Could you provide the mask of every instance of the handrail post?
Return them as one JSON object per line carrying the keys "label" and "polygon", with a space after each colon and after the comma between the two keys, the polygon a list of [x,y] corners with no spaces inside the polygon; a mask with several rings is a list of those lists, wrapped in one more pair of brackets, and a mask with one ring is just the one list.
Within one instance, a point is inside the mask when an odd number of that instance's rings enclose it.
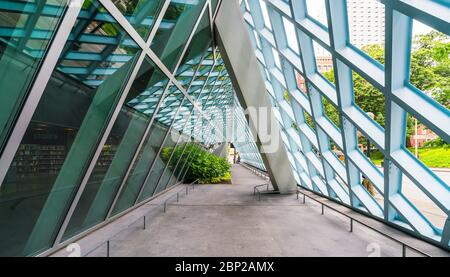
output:
{"label": "handrail post", "polygon": [[322,210],[321,214],[324,215],[324,204],[322,202]]}
{"label": "handrail post", "polygon": [[188,186],[186,186],[186,195],[188,195]]}
{"label": "handrail post", "polygon": [[106,255],[107,253],[106,257],[110,257],[110,242],[108,239],[107,244],[107,252]]}
{"label": "handrail post", "polygon": [[146,230],[146,216],[144,216],[143,219],[143,229]]}
{"label": "handrail post", "polygon": [[406,257],[406,246],[403,242],[402,245],[402,257]]}
{"label": "handrail post", "polygon": [[353,218],[350,218],[350,232],[353,232]]}
{"label": "handrail post", "polygon": [[177,192],[177,204],[179,201],[179,192]]}
{"label": "handrail post", "polygon": [[307,203],[306,202],[306,196],[307,195],[303,194],[303,204]]}

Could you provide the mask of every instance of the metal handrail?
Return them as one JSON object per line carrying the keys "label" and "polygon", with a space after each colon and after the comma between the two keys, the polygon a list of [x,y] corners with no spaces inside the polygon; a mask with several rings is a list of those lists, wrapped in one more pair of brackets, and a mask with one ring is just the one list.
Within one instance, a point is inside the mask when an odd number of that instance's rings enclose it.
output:
{"label": "metal handrail", "polygon": [[185,195],[188,195],[189,191],[188,190],[189,186],[192,186],[193,191],[195,187],[194,184],[198,182],[198,179],[196,180],[187,186],[186,187],[185,189],[181,189],[182,190],[177,191],[177,193],[169,197],[165,200],[163,206],[164,204],[164,213],[166,213],[167,209],[167,204],[169,201],[170,200],[176,196],[177,202],[176,200],[177,204],[179,202],[179,198],[180,192],[184,191],[185,190]]}
{"label": "metal handrail", "polygon": [[261,187],[266,186],[266,190],[268,193],[269,189],[269,183],[264,184],[256,185],[254,188],[254,195],[253,193],[254,197],[258,191],[258,201],[262,200],[261,199],[261,190],[260,192],[259,187]]}
{"label": "metal handrail", "polygon": [[324,215],[324,208],[326,207],[350,219],[350,232],[353,232],[353,228],[354,222],[356,222],[390,239],[402,245],[402,257],[406,257],[406,251],[408,248],[416,252],[421,254],[426,257],[432,257],[432,256],[403,241],[396,238],[390,235],[357,219],[328,205],[317,199],[297,189],[297,199],[299,199],[299,194],[303,194],[303,204],[307,203],[306,202],[306,197],[320,204],[321,204],[322,209],[320,214]]}
{"label": "metal handrail", "polygon": [[[147,229],[146,228],[147,216],[150,213],[147,213],[131,223],[125,228],[119,231],[113,235],[108,238],[107,240],[83,255],[85,257],[101,247],[102,246],[106,245],[107,249],[106,250],[106,257],[110,257],[110,241],[114,238],[119,234],[128,229],[132,226],[137,222],[141,220],[143,221],[143,230]],[[177,192],[177,193],[172,195],[165,200],[164,203],[159,205],[159,206],[163,205],[164,207],[163,211],[166,213],[168,201],[175,197],[176,195],[177,199],[177,202],[179,202],[180,191],[181,192],[185,190],[185,195],[188,195],[189,190],[188,190],[190,185],[191,186],[193,191],[195,187],[194,185],[198,182],[198,179],[193,182],[189,184],[185,185],[186,187],[178,191]]]}
{"label": "metal handrail", "polygon": [[253,167],[251,167],[244,163],[240,164],[243,166],[254,173],[255,174],[266,179],[270,182],[270,177],[268,173],[264,171],[257,169]]}

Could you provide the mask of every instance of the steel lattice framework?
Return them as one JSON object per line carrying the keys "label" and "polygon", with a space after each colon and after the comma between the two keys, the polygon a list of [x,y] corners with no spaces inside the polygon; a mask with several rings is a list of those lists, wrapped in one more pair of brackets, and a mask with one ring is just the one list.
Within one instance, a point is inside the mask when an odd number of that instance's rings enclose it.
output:
{"label": "steel lattice framework", "polygon": [[[450,111],[410,84],[410,63],[413,19],[418,20],[445,34],[450,35],[450,1],[416,0],[400,0],[378,1],[385,6],[385,66],[379,63],[350,43],[347,9],[347,2],[343,0],[326,0],[327,27],[307,12],[306,0],[241,0],[242,10],[262,73],[266,81],[266,87],[283,131],[282,135],[298,184],[315,192],[340,202],[345,205],[408,231],[448,249],[450,244],[450,187],[405,148],[406,117],[408,113],[417,118],[445,141],[450,143]],[[356,72],[385,95],[386,124],[384,129],[355,104],[352,72]],[[447,217],[443,226],[436,227],[402,192],[402,181],[407,176]],[[335,84],[328,81],[318,72],[313,44],[318,44],[331,54],[334,70]],[[384,154],[384,168],[378,169],[358,148],[357,136],[359,132],[371,140]],[[326,116],[322,99],[329,101],[339,112],[341,126],[337,126]],[[362,175],[369,179],[382,199],[375,199],[362,185]],[[334,153],[332,143],[342,152],[346,159],[342,163]],[[302,92],[296,79],[299,75],[306,81],[306,91]],[[292,28],[295,38],[289,35],[287,28]]]}
{"label": "steel lattice framework", "polygon": [[[3,240],[0,255],[34,255],[60,247],[151,199],[155,195],[183,181],[187,173],[187,161],[191,160],[197,148],[188,148],[187,144],[195,144],[205,149],[230,140],[229,125],[235,117],[243,114],[242,108],[235,106],[234,91],[222,58],[213,38],[213,23],[219,0],[113,1],[107,0],[40,0],[20,1],[0,0],[0,108],[0,212],[4,219],[0,232],[5,238],[10,230],[14,230],[14,241]],[[41,209],[32,208],[26,218],[14,212],[9,216],[3,216],[13,210],[14,201],[18,201],[25,208],[38,204]],[[181,149],[181,156],[177,157],[172,153],[164,160],[164,149]],[[82,217],[84,222],[72,223],[76,217]],[[60,135],[63,142],[54,142]],[[23,229],[22,222],[30,223]]]}

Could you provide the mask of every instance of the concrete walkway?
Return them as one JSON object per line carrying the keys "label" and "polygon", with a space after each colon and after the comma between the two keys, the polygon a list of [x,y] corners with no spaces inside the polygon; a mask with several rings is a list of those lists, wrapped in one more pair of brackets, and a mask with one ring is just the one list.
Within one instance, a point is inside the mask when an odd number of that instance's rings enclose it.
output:
{"label": "concrete walkway", "polygon": [[[237,165],[232,167],[233,185],[198,185],[189,195],[181,197],[180,202],[169,205],[166,213],[161,212],[161,206],[157,206],[162,200],[156,199],[142,208],[157,210],[148,220],[144,231],[139,220],[135,228],[129,228],[114,237],[110,243],[110,256],[228,256],[235,257],[244,256],[376,256],[401,256],[401,246],[364,227],[356,225],[353,233],[349,232],[348,220],[327,211],[323,217],[320,213],[320,207],[312,201],[307,201],[306,206],[297,200],[295,195],[265,195],[259,202],[253,195],[253,187],[265,181],[241,166]],[[426,251],[432,251],[434,255],[449,255],[444,251],[425,243],[419,242],[425,245]],[[106,256],[106,248],[102,246],[88,255],[90,256]],[[86,238],[89,242],[81,245],[85,248],[93,244],[94,238],[101,235],[93,233]],[[67,255],[66,251],[60,251],[57,256]],[[414,256],[414,252],[408,251],[408,255]]]}

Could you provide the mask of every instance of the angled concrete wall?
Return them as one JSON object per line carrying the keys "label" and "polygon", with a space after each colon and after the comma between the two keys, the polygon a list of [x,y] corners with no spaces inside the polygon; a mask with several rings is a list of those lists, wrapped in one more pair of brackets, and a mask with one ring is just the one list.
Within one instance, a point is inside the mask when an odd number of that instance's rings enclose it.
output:
{"label": "angled concrete wall", "polygon": [[[221,3],[215,22],[215,34],[219,47],[239,100],[244,110],[248,107],[266,108],[272,113],[272,105],[266,91],[265,84],[260,72],[259,67],[240,9],[238,0],[226,0]],[[261,142],[261,134],[258,133],[255,139],[257,145],[260,151],[266,168],[270,174],[273,187],[283,193],[290,193],[296,191],[296,183],[286,151],[282,141],[278,124],[270,124],[270,120],[262,129],[271,130],[271,134],[278,134],[280,139],[270,142],[276,143],[275,147],[278,151],[264,151],[265,147]],[[247,116],[250,126],[261,126],[262,121],[258,122],[257,116],[251,113]]]}

